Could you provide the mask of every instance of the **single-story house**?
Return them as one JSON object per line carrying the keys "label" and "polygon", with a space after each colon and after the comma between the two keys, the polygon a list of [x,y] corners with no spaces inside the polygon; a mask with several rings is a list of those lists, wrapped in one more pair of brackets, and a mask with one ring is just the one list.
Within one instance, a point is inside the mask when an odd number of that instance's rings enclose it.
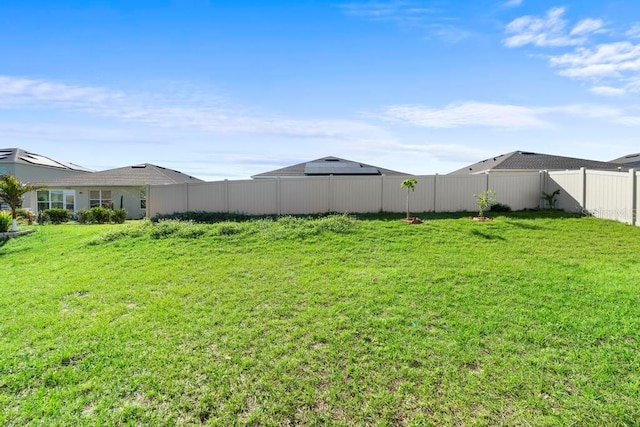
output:
{"label": "single-story house", "polygon": [[636,154],[631,154],[612,160],[611,159],[611,163],[616,163],[621,165],[627,168],[640,168],[640,153],[634,153]]}
{"label": "single-story house", "polygon": [[43,188],[36,192],[37,198],[31,198],[31,204],[27,207],[36,212],[51,208],[64,208],[75,212],[94,207],[117,208],[124,208],[127,212],[128,219],[146,217],[146,195],[147,185],[163,185],[170,184],[204,182],[199,179],[174,170],[151,164],[146,163],[136,165],[62,178],[39,181],[33,183]]}
{"label": "single-story house", "polygon": [[307,176],[327,176],[331,175],[362,176],[391,175],[405,176],[409,174],[353,161],[332,156],[328,156],[314,160],[297,164],[274,170],[258,174],[250,177],[254,179],[275,178],[302,177]]}
{"label": "single-story house", "polygon": [[[7,148],[5,149],[0,149],[0,175],[11,175],[17,178],[21,183],[28,183],[71,176],[84,176],[94,171],[72,163],[53,159],[46,156],[26,151],[19,148]],[[0,209],[8,209],[8,206],[0,201]],[[25,198],[25,204],[30,203],[28,194]]]}
{"label": "single-story house", "polygon": [[622,170],[627,170],[627,167],[618,163],[599,161],[522,151],[515,151],[480,161],[452,172],[449,175],[458,174],[472,174],[510,172],[527,172],[545,170],[549,171],[558,170],[574,170],[582,168],[613,171]]}

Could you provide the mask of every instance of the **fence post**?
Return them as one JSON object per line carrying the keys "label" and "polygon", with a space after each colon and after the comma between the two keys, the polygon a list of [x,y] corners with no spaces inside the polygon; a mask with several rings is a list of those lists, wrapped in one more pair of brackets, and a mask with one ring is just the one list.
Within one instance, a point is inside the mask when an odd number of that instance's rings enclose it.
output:
{"label": "fence post", "polygon": [[333,211],[333,205],[334,207],[333,198],[333,175],[331,174],[330,173],[328,181],[329,189],[328,193],[329,193],[328,213],[334,212]]}
{"label": "fence post", "polygon": [[278,176],[276,186],[277,184],[276,193],[276,203],[277,205],[276,209],[277,211],[277,215],[280,216],[282,211],[281,202],[282,202],[281,191],[281,178],[282,177]]}
{"label": "fence post", "polygon": [[380,177],[380,191],[381,199],[380,208],[380,212],[383,212],[384,210],[384,184],[385,176],[383,173]]}
{"label": "fence post", "polygon": [[437,178],[438,176],[437,172],[434,176],[434,180],[433,197],[433,210],[434,214],[436,212],[437,202]]}
{"label": "fence post", "polygon": [[540,173],[540,190],[539,192],[540,196],[538,199],[538,208],[540,209],[544,208],[542,198],[542,193],[544,192],[548,192],[548,171],[546,170],[541,170]]}
{"label": "fence post", "polygon": [[582,176],[582,192],[581,203],[581,207],[583,211],[586,210],[587,187],[587,181],[586,168],[582,167],[581,166],[580,171],[580,172]]}
{"label": "fence post", "polygon": [[637,221],[637,214],[636,210],[637,202],[637,186],[636,173],[634,167],[629,170],[630,179],[631,195],[631,216],[630,221],[631,225],[636,225]]}
{"label": "fence post", "polygon": [[229,183],[228,179],[224,179],[224,210],[227,214],[228,213],[230,212],[229,199]]}
{"label": "fence post", "polygon": [[184,194],[183,201],[184,205],[183,212],[188,212],[189,210],[189,197],[188,193],[189,191],[188,184],[189,186],[188,182],[185,182],[184,185]]}

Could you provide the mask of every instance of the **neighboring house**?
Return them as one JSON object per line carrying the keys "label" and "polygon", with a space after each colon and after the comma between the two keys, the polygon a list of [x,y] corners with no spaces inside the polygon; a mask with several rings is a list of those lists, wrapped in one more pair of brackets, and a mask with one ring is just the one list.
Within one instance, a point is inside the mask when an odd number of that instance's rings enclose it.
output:
{"label": "neighboring house", "polygon": [[325,176],[334,175],[359,176],[394,175],[404,176],[409,174],[340,158],[329,156],[307,162],[301,163],[252,176],[253,179],[274,178],[302,177],[307,176]]}
{"label": "neighboring house", "polygon": [[164,185],[169,184],[203,182],[201,180],[177,171],[146,163],[136,165],[63,178],[39,181],[34,183],[43,188],[37,192],[37,202],[32,202],[30,208],[35,211],[39,211],[51,208],[64,208],[74,212],[99,206],[113,209],[124,208],[127,212],[127,218],[143,218],[146,214],[146,185]]}
{"label": "neighboring house", "polygon": [[551,171],[556,170],[575,170],[583,167],[589,169],[614,171],[619,170],[626,170],[627,168],[620,164],[611,162],[606,162],[576,158],[522,151],[515,151],[481,161],[452,172],[449,174],[472,174],[506,172],[527,172],[545,170]]}
{"label": "neighboring house", "polygon": [[[6,149],[0,149],[0,175],[11,175],[17,178],[21,183],[28,183],[71,176],[84,176],[94,171],[72,163],[52,159],[49,157],[33,153],[17,148],[8,148]],[[30,195],[26,195],[24,199],[24,206],[31,204]],[[7,209],[8,207],[0,201],[0,209]]]}
{"label": "neighboring house", "polygon": [[634,154],[630,154],[610,161],[613,163],[617,163],[627,168],[640,168],[640,153],[636,153]]}

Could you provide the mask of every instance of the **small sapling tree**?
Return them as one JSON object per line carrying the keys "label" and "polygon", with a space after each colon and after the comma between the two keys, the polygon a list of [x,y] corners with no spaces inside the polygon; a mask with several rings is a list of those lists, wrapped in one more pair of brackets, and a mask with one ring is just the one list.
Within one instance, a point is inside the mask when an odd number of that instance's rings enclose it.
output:
{"label": "small sapling tree", "polygon": [[497,203],[496,195],[495,191],[491,189],[487,189],[487,190],[477,194],[472,195],[476,198],[476,203],[479,209],[478,218],[484,218],[484,212],[490,208],[493,205]]}
{"label": "small sapling tree", "polygon": [[410,178],[405,180],[401,182],[401,187],[407,189],[406,208],[406,220],[410,219],[410,215],[409,202],[410,192],[413,192],[418,182],[415,178]]}

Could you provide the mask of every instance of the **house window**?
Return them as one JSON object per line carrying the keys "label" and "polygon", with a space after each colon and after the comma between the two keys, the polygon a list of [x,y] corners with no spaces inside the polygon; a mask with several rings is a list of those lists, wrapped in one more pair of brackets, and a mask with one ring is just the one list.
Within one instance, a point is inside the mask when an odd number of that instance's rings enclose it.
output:
{"label": "house window", "polygon": [[147,204],[146,195],[146,188],[140,190],[140,208],[142,209],[146,209]]}
{"label": "house window", "polygon": [[113,205],[111,195],[111,190],[90,190],[90,197],[89,204],[91,208],[96,207],[101,207],[111,209]]}
{"label": "house window", "polygon": [[75,190],[37,190],[37,205],[38,211],[53,208],[57,208],[66,209],[71,211],[75,211]]}

